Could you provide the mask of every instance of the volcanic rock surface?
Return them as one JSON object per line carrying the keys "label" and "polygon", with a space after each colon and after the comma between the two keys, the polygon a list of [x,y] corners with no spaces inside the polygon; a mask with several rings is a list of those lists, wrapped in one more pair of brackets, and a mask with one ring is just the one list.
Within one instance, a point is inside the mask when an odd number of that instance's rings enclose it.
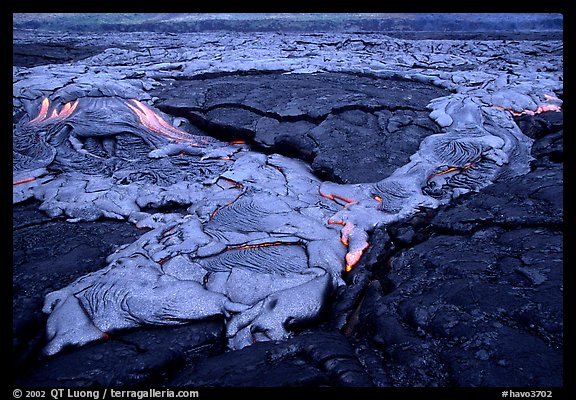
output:
{"label": "volcanic rock surface", "polygon": [[562,41],[399,40],[376,34],[193,34],[57,35],[15,31],[14,45],[82,48],[98,54],[23,60],[14,52],[14,265],[14,318],[15,382],[22,386],[164,385],[173,386],[562,386],[563,310],[563,184]]}
{"label": "volcanic rock surface", "polygon": [[439,127],[430,120],[426,106],[431,100],[450,93],[431,85],[396,79],[380,79],[373,77],[341,73],[299,74],[272,73],[263,75],[231,75],[171,83],[156,95],[160,100],[156,106],[169,114],[185,117],[207,132],[230,140],[245,139],[266,150],[295,155],[310,162],[314,172],[331,180],[347,183],[376,182],[388,176],[397,168],[407,163],[424,137],[440,131]]}

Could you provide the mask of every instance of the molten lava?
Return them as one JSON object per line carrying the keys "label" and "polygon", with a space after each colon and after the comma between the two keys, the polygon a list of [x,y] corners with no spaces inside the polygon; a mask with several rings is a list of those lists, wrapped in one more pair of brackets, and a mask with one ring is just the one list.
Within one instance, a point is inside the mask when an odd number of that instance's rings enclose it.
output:
{"label": "molten lava", "polygon": [[199,146],[191,135],[186,132],[179,129],[166,122],[163,118],[148,107],[146,105],[135,99],[130,99],[126,104],[137,116],[141,124],[145,126],[149,130],[153,132],[167,137],[177,142],[177,143],[186,142],[194,146]]}
{"label": "molten lava", "polygon": [[[225,207],[229,207],[233,205],[236,201],[242,197],[246,193],[241,193],[241,194],[237,196],[234,200],[229,203],[226,204],[220,208],[216,208],[212,213],[209,219],[209,221],[212,221],[216,215],[220,210],[221,209]],[[241,186],[237,186],[235,187],[242,188],[242,186],[243,185],[237,184]],[[226,178],[221,178],[224,179]]]}
{"label": "molten lava", "polygon": [[[369,244],[368,242],[364,242],[361,247],[354,250],[348,252],[345,257],[346,264],[345,269],[346,272],[350,272],[360,259],[364,251],[368,248]],[[355,227],[351,222],[328,220],[328,224],[333,225],[342,225],[341,233],[341,237],[340,239],[342,244],[350,249],[350,235]]]}
{"label": "molten lava", "polygon": [[221,177],[220,179],[221,179],[230,184],[240,189],[244,188],[242,187],[244,186],[240,183],[230,179]]}
{"label": "molten lava", "polygon": [[246,142],[245,140],[239,139],[238,140],[234,140],[228,143],[233,144],[245,144]]}
{"label": "molten lava", "polygon": [[30,178],[28,178],[13,182],[13,186],[29,182],[33,181],[37,178],[32,177]]}
{"label": "molten lava", "polygon": [[349,204],[355,203],[355,201],[337,195],[333,195],[325,194],[320,191],[319,194],[323,197],[332,200],[338,199],[343,201]]}
{"label": "molten lava", "polygon": [[360,259],[364,251],[368,248],[369,244],[369,243],[366,242],[361,248],[347,253],[345,257],[346,263],[345,270],[346,272],[350,272]]}
{"label": "molten lava", "polygon": [[541,113],[550,111],[559,112],[562,110],[561,104],[557,104],[562,101],[556,97],[548,94],[544,94],[544,97],[548,103],[538,106],[536,110],[522,110],[521,112],[517,112],[497,105],[493,105],[494,107],[510,112],[513,116],[530,115],[540,114]]}
{"label": "molten lava", "polygon": [[161,235],[162,239],[163,238],[169,235],[175,231],[176,227],[175,225],[174,227],[173,227],[169,229],[164,231]]}
{"label": "molten lava", "polygon": [[232,246],[228,246],[225,251],[248,249],[276,246],[285,245],[299,245],[303,244],[299,241],[295,241],[297,242],[272,242],[256,244],[252,245]]}
{"label": "molten lava", "polygon": [[42,123],[58,121],[61,121],[69,117],[74,111],[79,103],[78,99],[73,103],[69,102],[65,104],[59,113],[56,108],[53,109],[49,117],[47,117],[50,106],[50,102],[48,98],[44,98],[42,101],[40,110],[38,116],[28,122],[30,124],[38,125]]}
{"label": "molten lava", "polygon": [[432,174],[426,179],[429,180],[435,176],[438,176],[450,173],[456,171],[460,173],[465,171],[478,163],[482,158],[482,156],[477,160],[473,162],[462,167],[451,167],[443,171],[436,173]]}
{"label": "molten lava", "polygon": [[328,224],[333,225],[341,225],[343,226],[340,233],[341,233],[341,243],[346,246],[348,246],[348,242],[349,236],[351,232],[354,227],[354,226],[351,222],[346,223],[342,221],[338,221],[328,220]]}

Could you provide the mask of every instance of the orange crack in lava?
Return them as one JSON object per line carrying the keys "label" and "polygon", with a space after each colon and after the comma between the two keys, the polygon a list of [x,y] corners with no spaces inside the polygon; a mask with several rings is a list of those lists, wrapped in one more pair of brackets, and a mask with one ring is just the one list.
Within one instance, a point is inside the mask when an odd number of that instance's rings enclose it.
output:
{"label": "orange crack in lava", "polygon": [[462,172],[470,168],[479,162],[482,157],[480,159],[462,167],[451,167],[443,171],[436,173],[430,175],[427,179],[428,180],[429,180],[435,176],[438,176],[450,173],[455,171]]}
{"label": "orange crack in lava", "polygon": [[243,188],[243,185],[240,183],[230,179],[221,177],[219,178],[230,184],[238,188]]}
{"label": "orange crack in lava", "polygon": [[231,144],[245,144],[246,142],[245,140],[239,139],[238,140],[234,140],[229,142]]}
{"label": "orange crack in lava", "polygon": [[13,182],[13,186],[29,182],[33,181],[37,178],[32,177],[30,178],[28,178]]}
{"label": "orange crack in lava", "polygon": [[[348,252],[345,257],[346,264],[345,269],[346,272],[350,272],[360,259],[364,251],[368,248],[369,244],[370,243],[366,242],[362,244],[361,248]],[[342,225],[340,242],[345,246],[349,247],[349,238],[351,233],[355,226],[349,222],[328,220],[328,224],[333,225]]]}
{"label": "orange crack in lava", "polygon": [[[561,106],[557,104],[545,104],[537,107],[536,111],[530,110],[524,110],[520,112],[516,112],[497,105],[493,105],[493,107],[510,112],[513,116],[529,115],[533,115],[541,113],[550,111],[559,112],[562,110]],[[544,94],[545,99],[548,101],[553,101],[555,102],[560,100],[556,97],[548,94]]]}
{"label": "orange crack in lava", "polygon": [[39,124],[47,122],[56,120],[61,121],[69,117],[74,111],[79,103],[78,99],[73,103],[69,102],[65,104],[59,113],[55,107],[52,112],[48,118],[47,117],[50,106],[50,102],[48,98],[44,98],[41,104],[41,108],[37,117],[29,121],[28,124]]}
{"label": "orange crack in lava", "polygon": [[158,114],[141,102],[135,99],[128,99],[132,104],[127,102],[126,104],[137,116],[141,124],[145,126],[149,130],[153,132],[167,137],[179,143],[183,141],[187,142],[193,146],[200,146],[194,142],[192,136],[186,132],[176,128],[167,122]]}
{"label": "orange crack in lava", "polygon": [[343,245],[348,246],[348,241],[349,235],[353,229],[354,225],[350,223],[346,223],[342,221],[338,221],[328,220],[328,224],[333,225],[341,225],[343,226],[341,230],[341,241]]}
{"label": "orange crack in lava", "polygon": [[355,203],[355,201],[336,195],[329,195],[325,194],[320,191],[319,194],[323,197],[332,200],[338,199],[343,201],[349,204]]}
{"label": "orange crack in lava", "polygon": [[257,244],[252,245],[232,246],[228,246],[225,251],[235,250],[248,249],[266,247],[276,246],[283,245],[299,245],[303,244],[299,241],[295,241],[297,242],[273,242]]}
{"label": "orange crack in lava", "polygon": [[[369,243],[367,242],[362,243],[358,249],[358,245],[353,243],[352,247],[356,249],[350,251],[350,236],[355,227],[355,225],[350,222],[346,222],[341,220],[336,220],[328,219],[328,224],[333,225],[342,225],[340,233],[341,235],[340,240],[343,245],[348,247],[348,251],[345,257],[346,264],[345,269],[346,272],[350,272],[360,259],[364,251],[369,247]],[[325,194],[319,191],[320,196],[336,201],[336,199],[341,200],[345,202],[344,208],[346,209],[349,205],[358,203],[357,202],[338,195],[331,195]],[[382,202],[382,198],[378,196],[373,196],[374,199],[380,203]]]}

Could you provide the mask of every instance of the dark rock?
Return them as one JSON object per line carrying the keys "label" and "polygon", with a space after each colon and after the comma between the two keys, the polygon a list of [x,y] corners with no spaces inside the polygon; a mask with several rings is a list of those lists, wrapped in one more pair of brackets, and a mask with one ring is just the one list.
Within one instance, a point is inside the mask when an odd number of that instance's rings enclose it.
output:
{"label": "dark rock", "polygon": [[222,354],[198,363],[181,371],[169,384],[175,386],[197,387],[202,386],[267,387],[292,386],[373,386],[372,382],[354,353],[354,349],[344,336],[334,332],[320,331],[314,331],[301,334],[284,342],[260,342],[243,349]]}
{"label": "dark rock", "polygon": [[222,335],[223,329],[222,321],[215,320],[205,322],[201,321],[177,327],[164,328],[158,327],[148,328],[118,335],[112,335],[110,340],[103,343],[96,343],[68,352],[63,352],[55,356],[41,360],[23,378],[18,381],[18,385],[46,387],[62,386],[106,387],[115,386],[158,385],[185,365],[201,357],[205,357],[216,350],[220,351],[224,343]]}
{"label": "dark rock", "polygon": [[13,213],[14,232],[13,237],[14,267],[13,278],[13,332],[15,351],[20,354],[15,363],[16,368],[22,368],[35,357],[45,342],[44,335],[46,316],[41,312],[45,294],[61,288],[64,284],[90,272],[103,268],[106,264],[105,259],[118,246],[129,243],[144,232],[125,222],[107,221],[71,224],[60,220],[52,220],[38,210],[34,202],[14,206]]}
{"label": "dark rock", "polygon": [[[421,385],[500,386],[511,384],[519,386],[553,386],[562,384],[562,233],[562,204],[560,187],[550,196],[535,195],[543,190],[541,181],[553,188],[562,183],[562,165],[555,164],[509,181],[498,182],[483,190],[481,195],[463,197],[453,204],[439,210],[431,222],[432,234],[427,240],[393,254],[388,265],[375,266],[375,270],[391,268],[388,276],[396,288],[385,296],[381,290],[365,292],[358,324],[365,329],[355,330],[358,339],[367,341],[384,353],[383,364],[392,385],[399,386]],[[395,227],[396,231],[410,228],[408,220]]]}
{"label": "dark rock", "polygon": [[446,91],[423,83],[338,73],[306,74],[275,74],[265,73],[257,75],[233,74],[179,82],[153,92],[161,100],[155,105],[165,112],[187,118],[201,129],[214,136],[226,139],[249,139],[259,147],[312,161],[312,168],[321,176],[343,183],[375,182],[387,177],[398,167],[407,163],[424,137],[439,132],[438,126],[429,119],[426,105],[434,98],[446,95]]}
{"label": "dark rock", "polygon": [[56,43],[18,43],[13,46],[12,54],[14,66],[31,67],[49,64],[56,64],[65,63],[73,61],[81,60],[100,53],[107,48],[104,46],[97,46],[93,45],[83,46],[78,44],[78,42],[68,42],[63,41]]}
{"label": "dark rock", "polygon": [[563,126],[563,111],[558,112],[545,112],[534,115],[524,115],[514,118],[516,123],[524,134],[534,139],[539,139],[551,133],[555,133],[561,130]]}

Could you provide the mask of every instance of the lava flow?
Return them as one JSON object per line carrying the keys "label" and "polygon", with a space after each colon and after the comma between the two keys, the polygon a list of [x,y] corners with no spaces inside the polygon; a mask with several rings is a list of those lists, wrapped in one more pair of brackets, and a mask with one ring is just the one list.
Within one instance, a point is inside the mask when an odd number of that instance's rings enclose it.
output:
{"label": "lava flow", "polygon": [[364,251],[368,248],[369,244],[368,242],[364,242],[366,243],[360,248],[356,250],[347,253],[345,257],[346,261],[345,271],[350,272],[354,266],[360,259]]}
{"label": "lava flow", "polygon": [[483,158],[481,157],[477,160],[473,162],[462,167],[451,167],[443,171],[436,173],[430,175],[427,179],[428,180],[436,176],[438,176],[447,174],[451,172],[457,171],[459,173],[463,172],[475,165]]}
{"label": "lava flow", "polygon": [[291,242],[282,242],[279,241],[275,242],[270,242],[251,245],[231,246],[229,246],[224,250],[229,251],[234,250],[249,249],[267,247],[285,245],[299,245],[303,244],[299,241]]}
{"label": "lava flow", "polygon": [[348,241],[349,235],[353,227],[354,226],[350,223],[345,223],[342,221],[336,221],[328,220],[328,224],[333,225],[341,225],[343,226],[341,230],[341,243],[346,246],[348,246]]}
{"label": "lava flow", "polygon": [[510,112],[513,116],[530,115],[534,115],[549,111],[560,112],[562,109],[561,104],[561,100],[556,97],[552,95],[544,94],[546,101],[552,103],[548,103],[541,105],[539,105],[536,110],[522,110],[521,112],[517,112],[497,105],[492,105],[496,108],[504,110]]}
{"label": "lava flow", "polygon": [[325,194],[320,191],[319,193],[322,197],[335,201],[336,199],[341,200],[349,204],[355,203],[355,201],[336,195],[331,195]]}
{"label": "lava flow", "polygon": [[198,145],[190,134],[177,128],[176,128],[167,122],[159,115],[151,109],[141,102],[135,99],[130,99],[126,104],[137,116],[141,124],[145,126],[149,130],[153,132],[167,137],[177,142],[177,143],[186,142],[194,146],[198,146]]}
{"label": "lava flow", "polygon": [[37,178],[32,177],[30,178],[28,178],[13,182],[13,186],[29,182],[33,181]]}
{"label": "lava flow", "polygon": [[37,125],[52,121],[61,121],[69,117],[74,111],[78,105],[79,99],[74,102],[69,102],[65,104],[59,113],[55,107],[49,117],[47,117],[50,106],[50,102],[48,98],[44,98],[42,101],[40,110],[38,115],[27,123]]}
{"label": "lava flow", "polygon": [[[345,271],[349,273],[359,261],[362,255],[369,245],[370,244],[366,241],[361,242],[360,247],[357,241],[350,246],[350,237],[353,231],[356,227],[353,223],[340,220],[327,219],[328,225],[342,225],[340,233],[341,237],[340,238],[341,243],[349,249],[345,257]],[[346,208],[351,205],[357,203],[356,201],[337,195],[326,194],[319,191],[319,194],[323,197],[334,201],[338,203],[337,199],[347,203],[342,206]],[[373,198],[380,203],[382,202],[382,198],[378,196],[374,196]]]}

